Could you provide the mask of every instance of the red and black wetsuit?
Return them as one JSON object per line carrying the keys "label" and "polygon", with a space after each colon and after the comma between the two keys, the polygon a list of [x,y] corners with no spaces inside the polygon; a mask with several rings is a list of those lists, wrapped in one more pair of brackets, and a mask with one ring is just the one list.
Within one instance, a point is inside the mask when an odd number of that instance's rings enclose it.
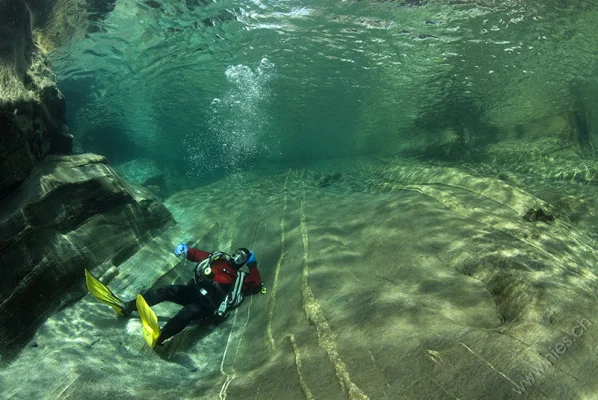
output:
{"label": "red and black wetsuit", "polygon": [[[172,318],[165,325],[158,340],[159,344],[183,330],[191,320],[206,319],[214,317],[216,311],[229,293],[237,277],[237,270],[223,258],[213,261],[211,267],[213,274],[211,279],[204,279],[197,282],[193,279],[186,285],[171,285],[146,291],[143,296],[150,306],[167,301],[180,305],[184,307]],[[261,277],[254,258],[245,265],[250,269],[243,282],[241,290],[243,295],[250,295],[259,292],[262,286]],[[187,259],[194,262],[200,262],[210,257],[211,253],[189,247]]]}
{"label": "red and black wetsuit", "polygon": [[[213,281],[223,287],[226,287],[226,293],[237,277],[237,272],[225,259],[219,259],[212,264],[211,268],[214,275]],[[260,273],[257,267],[257,262],[253,261],[246,264],[249,268],[249,274],[244,278],[242,289],[244,295],[255,294],[261,290],[262,284]],[[194,262],[200,262],[208,258],[211,254],[204,251],[192,248],[189,248],[187,255],[187,259]]]}

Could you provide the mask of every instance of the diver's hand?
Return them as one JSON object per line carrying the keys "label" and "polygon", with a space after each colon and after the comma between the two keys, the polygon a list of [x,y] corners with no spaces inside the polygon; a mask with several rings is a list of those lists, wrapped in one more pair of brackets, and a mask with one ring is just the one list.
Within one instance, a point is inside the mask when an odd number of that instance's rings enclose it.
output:
{"label": "diver's hand", "polygon": [[178,256],[182,256],[186,258],[187,256],[188,250],[189,248],[187,244],[183,243],[177,245],[174,250],[174,254]]}

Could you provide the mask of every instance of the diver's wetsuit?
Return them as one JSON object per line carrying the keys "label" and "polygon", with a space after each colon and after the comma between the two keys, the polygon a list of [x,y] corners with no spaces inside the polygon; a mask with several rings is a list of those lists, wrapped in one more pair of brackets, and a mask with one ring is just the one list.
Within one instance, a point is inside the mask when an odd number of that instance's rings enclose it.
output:
{"label": "diver's wetsuit", "polygon": [[207,297],[203,295],[192,280],[188,285],[173,285],[155,289],[147,290],[143,295],[148,305],[152,306],[166,301],[178,304],[184,307],[173,317],[172,317],[162,329],[161,334],[158,340],[159,344],[183,330],[192,320],[207,319],[214,316],[219,304],[223,301],[225,296],[219,296],[220,300],[217,303],[209,301]]}
{"label": "diver's wetsuit", "polygon": [[[212,263],[213,279],[203,279],[196,283],[193,279],[186,285],[171,285],[146,291],[143,295],[148,305],[151,306],[167,301],[184,306],[162,329],[158,342],[160,344],[181,331],[193,320],[208,319],[213,318],[217,309],[229,293],[237,275],[237,271],[226,260],[222,259]],[[261,290],[261,278],[256,261],[246,263],[250,273],[244,278],[241,290],[243,295],[255,294]],[[187,254],[187,259],[196,262],[200,262],[208,258],[211,254],[191,247]],[[135,300],[125,303],[125,310],[129,313],[136,309]],[[236,305],[240,304],[242,297]]]}

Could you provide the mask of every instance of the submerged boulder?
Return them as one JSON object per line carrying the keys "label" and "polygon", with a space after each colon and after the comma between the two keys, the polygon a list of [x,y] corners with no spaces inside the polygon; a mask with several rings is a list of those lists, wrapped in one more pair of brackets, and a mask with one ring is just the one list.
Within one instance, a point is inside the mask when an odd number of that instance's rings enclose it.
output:
{"label": "submerged boulder", "polygon": [[12,195],[4,199],[0,217],[0,326],[0,347],[6,353],[28,339],[38,325],[50,314],[83,295],[83,270],[108,262],[117,266],[135,252],[139,246],[161,231],[173,221],[171,213],[144,188],[125,183],[106,162],[105,158],[97,155],[86,154],[74,156],[49,156],[34,166],[30,174]]}
{"label": "submerged boulder", "polygon": [[125,180],[132,183],[143,186],[159,194],[164,195],[166,191],[166,187],[164,175],[155,162],[149,159],[137,159],[123,163],[114,167],[115,171]]}

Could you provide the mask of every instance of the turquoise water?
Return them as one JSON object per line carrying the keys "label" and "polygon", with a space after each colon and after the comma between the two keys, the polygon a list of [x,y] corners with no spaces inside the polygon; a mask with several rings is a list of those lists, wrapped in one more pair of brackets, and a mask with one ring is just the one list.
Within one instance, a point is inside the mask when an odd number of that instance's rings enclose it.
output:
{"label": "turquoise water", "polygon": [[282,162],[337,157],[408,152],[418,153],[459,137],[472,148],[497,140],[499,134],[540,119],[569,113],[596,94],[598,34],[593,24],[598,12],[594,1],[471,2],[421,1],[417,2],[237,1],[144,1],[118,0],[113,11],[81,27],[68,43],[50,52],[54,68],[68,104],[68,117],[79,151],[96,151],[115,163],[146,156],[200,181],[215,175],[246,169],[265,161]]}
{"label": "turquoise water", "polygon": [[[37,43],[48,53],[67,104],[68,125],[75,138],[75,150],[99,155],[55,157],[40,162],[3,208],[1,244],[16,272],[3,282],[20,301],[39,288],[48,297],[37,296],[26,311],[4,305],[12,350],[0,359],[0,398],[14,399],[469,399],[593,399],[597,397],[598,211],[598,116],[598,3],[592,1],[452,0],[355,1],[47,0],[45,20],[35,20]],[[194,323],[154,351],[145,346],[138,313],[122,318],[88,294],[83,282],[86,267],[126,301],[149,288],[188,282],[195,265],[172,254],[181,241],[210,252],[245,247],[254,250],[267,292],[250,296],[220,324]],[[160,304],[154,308],[162,325],[178,311],[178,305]]]}

